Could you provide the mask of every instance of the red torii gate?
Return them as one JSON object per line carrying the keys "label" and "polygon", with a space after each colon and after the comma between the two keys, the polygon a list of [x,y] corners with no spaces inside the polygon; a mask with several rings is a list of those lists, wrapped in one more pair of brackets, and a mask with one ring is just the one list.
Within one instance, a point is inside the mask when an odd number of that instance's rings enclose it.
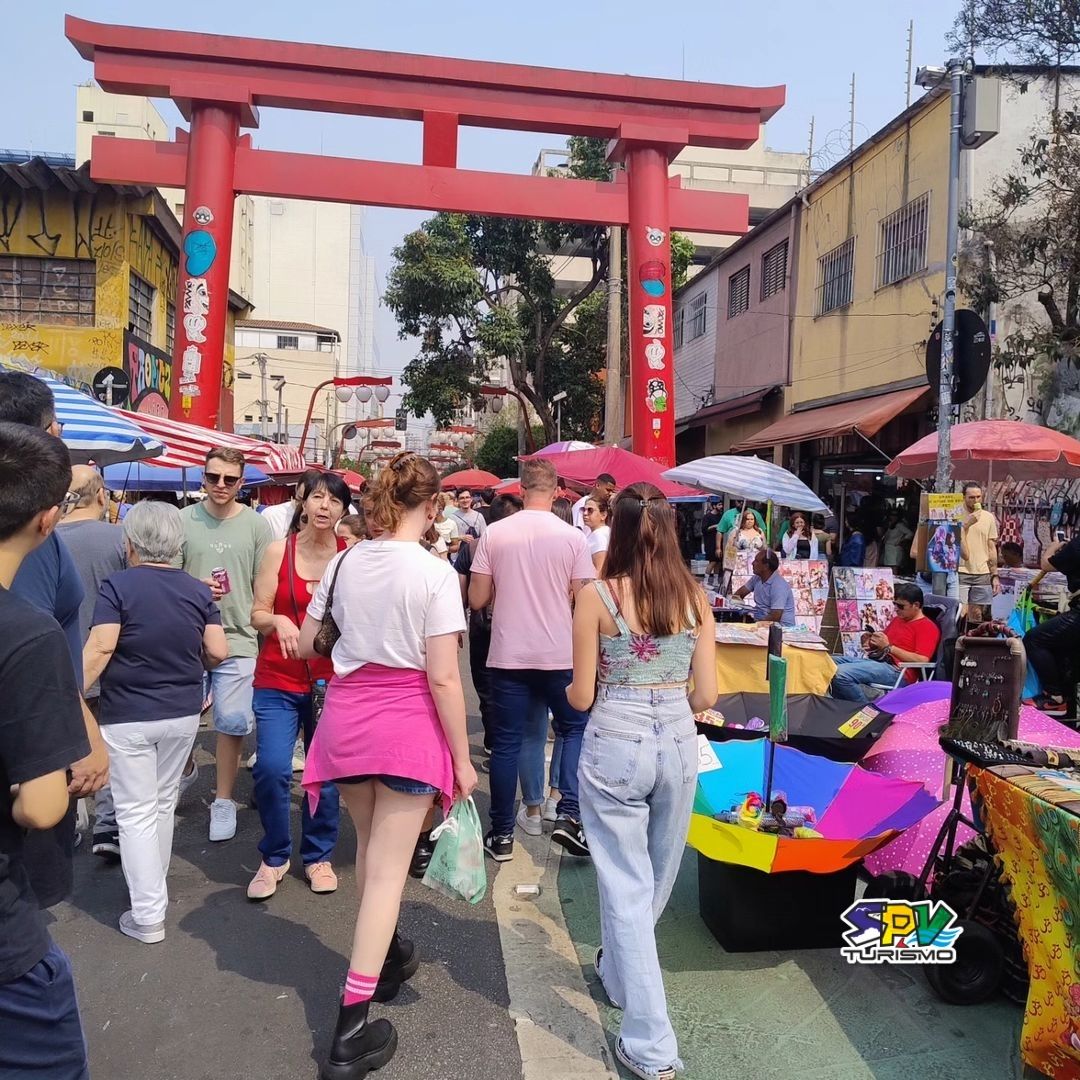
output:
{"label": "red torii gate", "polygon": [[[784,103],[785,87],[751,88],[634,77],[94,23],[68,15],[64,31],[106,91],[172,98],[190,124],[190,136],[178,131],[176,143],[94,137],[90,173],[98,181],[186,188],[181,265],[171,413],[211,428],[218,428],[234,198],[241,193],[628,227],[629,332],[633,450],[663,464],[674,464],[674,399],[670,289],[670,229],[739,235],[748,229],[747,196],[685,190],[667,174],[670,160],[687,145],[746,149],[758,139],[761,125]],[[259,105],[415,120],[424,124],[421,166],[257,150],[239,129],[257,127]],[[626,164],[611,183],[466,170],[456,167],[459,125],[608,138],[609,160]]]}

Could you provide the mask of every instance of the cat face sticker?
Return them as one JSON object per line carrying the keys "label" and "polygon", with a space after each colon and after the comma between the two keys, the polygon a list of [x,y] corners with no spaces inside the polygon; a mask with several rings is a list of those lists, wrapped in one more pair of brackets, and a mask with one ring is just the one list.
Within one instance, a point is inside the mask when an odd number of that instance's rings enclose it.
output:
{"label": "cat face sticker", "polygon": [[665,231],[654,227],[646,227],[645,232],[645,238],[649,245],[655,247],[659,247],[664,241],[666,237]]}

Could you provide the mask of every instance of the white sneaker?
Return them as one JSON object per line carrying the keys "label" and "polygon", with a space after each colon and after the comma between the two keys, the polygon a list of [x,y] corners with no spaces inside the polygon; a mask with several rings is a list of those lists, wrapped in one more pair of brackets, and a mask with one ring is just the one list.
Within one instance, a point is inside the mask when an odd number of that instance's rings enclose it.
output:
{"label": "white sneaker", "polygon": [[236,830],[236,804],[231,800],[215,799],[210,808],[210,816],[209,837],[210,841],[224,841],[234,838]]}
{"label": "white sneaker", "polygon": [[517,825],[527,834],[533,836],[541,836],[543,832],[542,816],[538,815],[529,815],[527,806],[523,803],[521,806],[516,819]]}
{"label": "white sneaker", "polygon": [[257,753],[253,752],[249,757],[245,765],[246,769],[253,769],[255,765],[257,758]]}
{"label": "white sneaker", "polygon": [[558,800],[550,797],[545,799],[542,810],[542,820],[554,823],[557,819],[557,808]]}
{"label": "white sneaker", "polygon": [[119,917],[119,929],[125,935],[146,944],[159,943],[165,939],[165,927],[164,922],[153,924],[140,924],[135,922],[132,911],[128,910]]}
{"label": "white sneaker", "polygon": [[302,741],[295,744],[292,759],[292,771],[295,773],[304,771],[306,761],[306,757]]}
{"label": "white sneaker", "polygon": [[184,797],[187,792],[194,785],[198,778],[198,765],[192,760],[192,768],[190,773],[182,774],[179,783],[179,790],[178,801]]}

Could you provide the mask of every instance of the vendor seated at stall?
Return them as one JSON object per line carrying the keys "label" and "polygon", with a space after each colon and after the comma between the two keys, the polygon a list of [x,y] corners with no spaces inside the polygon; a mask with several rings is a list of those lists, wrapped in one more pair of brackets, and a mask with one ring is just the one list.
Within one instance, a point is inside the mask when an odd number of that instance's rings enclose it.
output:
{"label": "vendor seated at stall", "polygon": [[1041,568],[1045,573],[1060,572],[1066,576],[1068,606],[1066,610],[1041,622],[1025,634],[1024,643],[1028,662],[1038,676],[1043,692],[1032,702],[1047,715],[1055,718],[1068,716],[1069,707],[1065,697],[1069,680],[1075,683],[1077,657],[1080,653],[1080,535],[1070,541],[1058,540],[1046,548],[1041,559]]}
{"label": "vendor seated at stall", "polygon": [[754,598],[752,613],[756,622],[777,622],[785,626],[795,626],[794,596],[790,585],[778,571],[779,559],[776,552],[763,547],[756,553],[752,566],[753,574],[742,587],[732,595],[740,600],[753,592]]}
{"label": "vendor seated at stall", "polygon": [[[918,586],[911,584],[897,584],[894,589],[894,603],[896,615],[883,632],[865,634],[867,655],[863,660],[840,655],[832,657],[839,668],[832,681],[831,691],[834,698],[866,703],[868,699],[864,688],[873,685],[892,686],[896,681],[898,666],[903,663],[929,663],[936,653],[941,635],[937,624],[923,612],[923,592]],[[911,681],[915,674],[909,670],[906,677]]]}

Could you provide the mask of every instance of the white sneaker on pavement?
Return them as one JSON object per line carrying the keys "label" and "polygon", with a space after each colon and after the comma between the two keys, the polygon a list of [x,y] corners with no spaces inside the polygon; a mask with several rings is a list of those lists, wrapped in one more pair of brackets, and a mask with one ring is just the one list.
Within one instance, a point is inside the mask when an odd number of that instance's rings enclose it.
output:
{"label": "white sneaker on pavement", "polygon": [[198,779],[198,767],[196,762],[192,760],[190,773],[182,773],[179,783],[179,790],[178,801],[183,798]]}
{"label": "white sneaker on pavement", "polygon": [[542,820],[554,823],[557,819],[557,808],[558,800],[550,797],[547,797],[544,802],[542,812]]}
{"label": "white sneaker on pavement", "polygon": [[306,755],[302,741],[298,740],[294,747],[292,759],[292,770],[294,773],[299,772],[303,773],[306,762]]}
{"label": "white sneaker on pavement", "polygon": [[523,802],[516,818],[517,825],[527,834],[533,836],[540,836],[543,832],[542,818],[540,814],[534,815],[529,815],[527,806]]}
{"label": "white sneaker on pavement", "polygon": [[209,841],[225,841],[231,839],[235,836],[237,822],[236,817],[236,804],[231,800],[215,799],[210,808]]}

